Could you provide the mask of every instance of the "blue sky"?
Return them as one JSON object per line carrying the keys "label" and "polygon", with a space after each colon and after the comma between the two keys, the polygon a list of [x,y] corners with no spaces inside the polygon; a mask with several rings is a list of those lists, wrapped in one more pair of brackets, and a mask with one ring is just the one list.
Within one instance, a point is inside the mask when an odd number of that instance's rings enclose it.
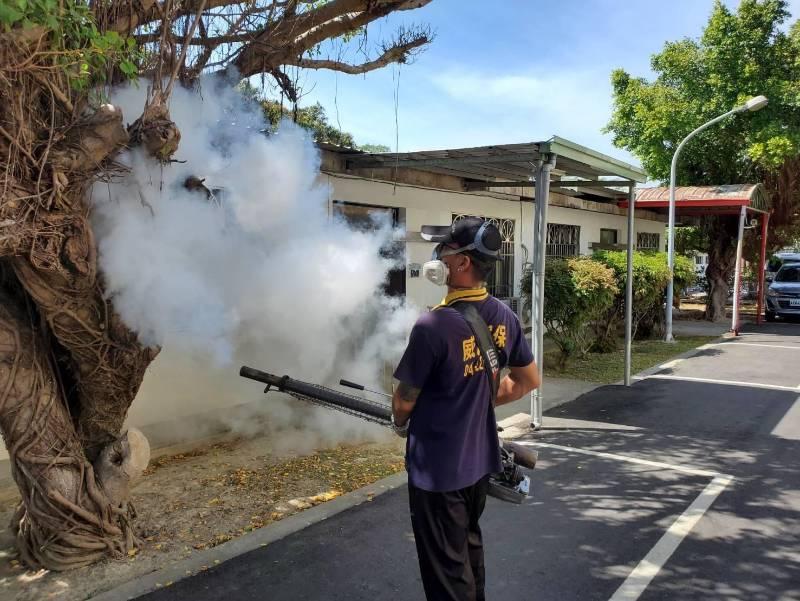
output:
{"label": "blue sky", "polygon": [[[610,71],[619,66],[636,75],[650,75],[649,56],[661,49],[665,41],[699,35],[711,11],[713,0],[562,0],[556,3],[539,0],[434,0],[427,7],[374,24],[368,34],[373,41],[386,37],[402,22],[426,22],[436,31],[436,41],[411,64],[388,68],[359,77],[320,71],[301,75],[307,95],[301,100],[303,105],[318,101],[325,107],[332,122],[353,135],[358,143],[383,143],[395,149],[395,94],[398,90],[397,115],[400,151],[472,146],[542,140],[556,134],[632,163],[636,158],[613,146],[610,137],[601,132],[611,113]],[[800,0],[791,0],[790,7],[795,19],[800,16]],[[734,9],[739,0],[725,2]]]}

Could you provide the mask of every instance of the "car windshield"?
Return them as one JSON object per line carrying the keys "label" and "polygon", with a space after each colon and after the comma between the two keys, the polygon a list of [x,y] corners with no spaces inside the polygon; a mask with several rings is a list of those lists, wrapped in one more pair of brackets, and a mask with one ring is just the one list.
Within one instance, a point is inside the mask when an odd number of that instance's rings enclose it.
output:
{"label": "car windshield", "polygon": [[775,278],[775,282],[800,282],[800,265],[794,265],[790,266],[785,266],[781,269],[780,269]]}

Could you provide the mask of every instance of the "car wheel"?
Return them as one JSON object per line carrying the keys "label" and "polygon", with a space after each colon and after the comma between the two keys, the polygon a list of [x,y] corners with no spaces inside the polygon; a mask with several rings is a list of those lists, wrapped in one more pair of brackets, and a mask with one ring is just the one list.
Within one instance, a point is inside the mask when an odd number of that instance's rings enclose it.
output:
{"label": "car wheel", "polygon": [[775,313],[767,311],[766,313],[765,311],[765,318],[767,322],[774,322],[776,318],[776,317]]}

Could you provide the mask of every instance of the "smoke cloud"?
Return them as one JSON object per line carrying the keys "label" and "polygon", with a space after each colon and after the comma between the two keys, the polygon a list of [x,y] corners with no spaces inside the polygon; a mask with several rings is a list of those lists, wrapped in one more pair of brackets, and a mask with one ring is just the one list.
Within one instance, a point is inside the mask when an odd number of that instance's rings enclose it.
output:
{"label": "smoke cloud", "polygon": [[[210,411],[219,420],[220,408],[260,400],[267,419],[253,406],[226,419],[238,431],[304,429],[308,445],[364,435],[367,423],[327,411],[295,408],[299,403],[262,396],[259,384],[238,378],[238,366],[244,364],[314,382],[331,383],[344,376],[380,388],[385,364],[397,361],[417,312],[380,291],[392,262],[379,252],[396,234],[389,223],[376,223],[375,231],[356,231],[329,215],[329,190],[319,184],[319,154],[304,130],[285,122],[278,133],[267,137],[259,106],[244,100],[234,89],[217,83],[198,92],[175,88],[169,110],[183,137],[174,162],[164,166],[134,149],[119,159],[129,171],[111,183],[97,183],[90,196],[100,264],[116,309],[144,343],[162,345],[164,350],[151,367],[129,416],[130,423],[147,424]],[[145,98],[144,85],[117,90],[111,100],[128,116],[140,114]],[[203,190],[188,191],[183,184],[189,175],[204,178],[204,186],[217,192],[209,200]]]}

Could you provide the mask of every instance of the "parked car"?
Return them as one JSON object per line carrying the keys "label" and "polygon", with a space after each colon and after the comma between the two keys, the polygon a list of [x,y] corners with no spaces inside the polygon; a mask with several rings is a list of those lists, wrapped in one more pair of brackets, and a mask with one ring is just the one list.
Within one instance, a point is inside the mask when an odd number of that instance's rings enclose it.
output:
{"label": "parked car", "polygon": [[774,321],[776,317],[783,317],[800,316],[800,262],[784,262],[776,274],[767,291],[767,303],[765,311],[766,321]]}
{"label": "parked car", "polygon": [[772,256],[767,263],[765,271],[765,278],[767,282],[772,282],[775,276],[783,264],[788,263],[796,263],[800,262],[800,253],[792,252],[779,252]]}

